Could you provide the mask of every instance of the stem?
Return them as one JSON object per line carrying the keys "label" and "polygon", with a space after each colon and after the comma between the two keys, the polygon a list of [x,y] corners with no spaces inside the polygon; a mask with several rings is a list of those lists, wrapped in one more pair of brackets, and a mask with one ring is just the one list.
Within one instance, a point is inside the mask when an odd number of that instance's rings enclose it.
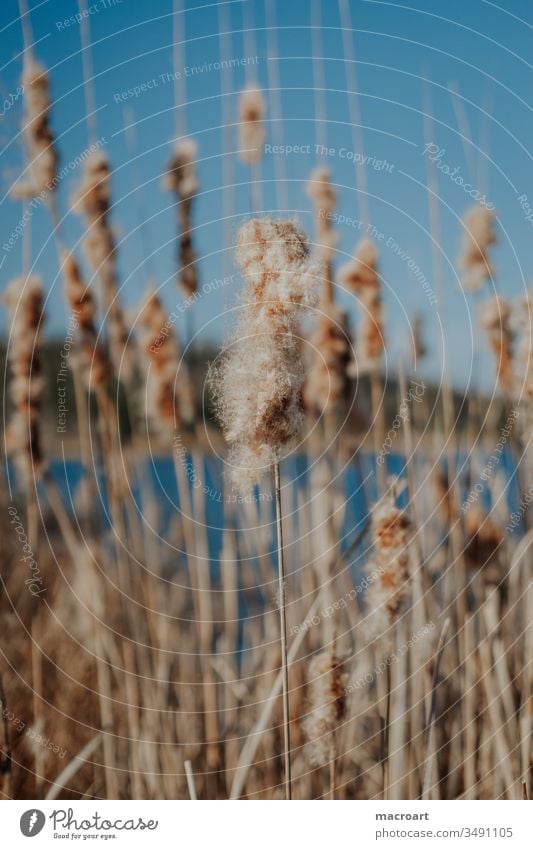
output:
{"label": "stem", "polygon": [[283,535],[281,505],[281,495],[279,462],[275,462],[274,466],[276,499],[276,516],[278,559],[278,585],[279,595],[280,631],[282,674],[283,713],[284,737],[285,790],[286,800],[292,800],[290,745],[289,702],[288,669],[286,625],[286,608],[283,542]]}
{"label": "stem", "polygon": [[381,736],[382,752],[382,769],[383,787],[382,794],[383,800],[389,800],[389,749],[390,729],[391,707],[391,659],[389,655],[387,659],[386,678],[386,688],[385,717],[383,721]]}
{"label": "stem", "polygon": [[329,765],[329,800],[335,800],[335,762],[336,758],[335,747],[333,747],[333,751],[331,753]]}
{"label": "stem", "polygon": [[[94,650],[97,676],[101,723],[104,734],[102,741],[104,757],[104,770],[106,790],[106,799],[118,799],[118,786],[115,768],[114,740],[112,736],[113,718],[111,688],[111,680],[108,667],[104,658],[104,650],[102,636],[98,624],[95,619],[93,623],[94,633]],[[48,472],[44,473],[43,480],[48,501],[52,509],[63,536],[64,541],[74,565],[80,562],[80,555],[83,551],[69,516],[65,509],[60,495],[53,480]]]}
{"label": "stem", "polygon": [[430,709],[427,726],[427,744],[426,749],[428,754],[424,772],[423,786],[421,798],[424,800],[429,800],[431,787],[432,773],[432,767],[435,756],[435,751],[434,740],[437,705],[436,701],[440,666],[443,654],[446,644],[447,633],[450,626],[450,619],[446,618],[442,628],[436,652],[432,680]]}
{"label": "stem", "polygon": [[384,409],[381,400],[382,390],[380,376],[376,369],[371,371],[370,378],[373,435],[374,445],[374,449],[377,472],[377,482],[378,498],[386,492],[386,456],[383,464],[376,463],[380,453],[383,449],[385,437],[384,426]]}

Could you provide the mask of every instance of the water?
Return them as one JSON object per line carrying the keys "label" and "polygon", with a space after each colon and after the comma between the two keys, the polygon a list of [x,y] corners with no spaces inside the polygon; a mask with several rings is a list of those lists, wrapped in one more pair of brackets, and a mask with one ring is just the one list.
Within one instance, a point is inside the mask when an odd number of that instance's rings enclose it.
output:
{"label": "water", "polygon": [[[217,564],[222,538],[222,529],[230,522],[235,522],[235,506],[231,495],[223,485],[223,461],[213,456],[187,457],[187,474],[191,499],[198,498],[198,489],[202,495],[211,558]],[[344,519],[341,534],[343,551],[348,547],[363,525],[377,496],[376,462],[370,453],[360,453],[355,456],[347,467],[341,471],[336,481],[346,498]],[[155,499],[158,510],[158,531],[163,535],[181,508],[173,462],[170,457],[151,457],[137,465],[135,479],[129,482],[134,501],[141,514],[146,497]],[[491,492],[497,473],[507,482],[505,500],[509,513],[518,507],[521,496],[519,490],[514,459],[510,450],[505,450],[486,481],[480,476],[490,455],[477,455],[474,463],[465,464],[466,454],[456,454],[456,468],[460,469],[459,488],[462,504],[478,483],[475,501],[487,512],[492,507]],[[75,512],[76,498],[83,476],[82,464],[77,459],[51,461],[50,472],[62,495],[65,504],[71,513]],[[308,456],[300,455],[287,459],[282,466],[282,482],[295,481],[299,489],[309,493],[310,463]],[[405,480],[406,473],[403,455],[391,454],[387,459],[387,473]],[[97,466],[96,471],[103,514],[109,523],[108,500],[102,468]],[[272,493],[267,485],[261,494],[257,489],[252,497],[267,499],[262,508],[273,516],[274,507]],[[424,456],[416,455],[413,460],[416,479],[429,472]],[[409,497],[407,487],[399,498],[399,506],[406,506]],[[444,462],[439,468],[446,471]]]}

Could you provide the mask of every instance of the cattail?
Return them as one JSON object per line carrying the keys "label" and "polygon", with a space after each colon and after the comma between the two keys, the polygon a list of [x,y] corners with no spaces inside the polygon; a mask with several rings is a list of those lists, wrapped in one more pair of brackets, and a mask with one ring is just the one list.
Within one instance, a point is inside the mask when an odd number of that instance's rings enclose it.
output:
{"label": "cattail", "polygon": [[84,215],[88,232],[84,240],[84,246],[88,260],[94,273],[98,274],[102,284],[103,297],[106,314],[111,360],[116,373],[128,382],[131,378],[135,368],[134,356],[128,346],[128,329],[118,293],[115,240],[109,219],[110,205],[110,170],[107,158],[102,152],[97,151],[86,158],[84,165],[84,178],[73,200],[74,210]]}
{"label": "cattail", "polygon": [[85,384],[90,389],[97,389],[105,386],[110,376],[110,364],[106,353],[102,345],[98,343],[98,336],[95,324],[96,316],[96,308],[92,294],[83,281],[77,261],[73,255],[63,250],[62,256],[63,270],[65,285],[65,295],[71,311],[73,320],[76,324],[78,336],[77,355],[73,360],[74,364],[79,363]]}
{"label": "cattail", "polygon": [[490,346],[496,357],[498,379],[503,390],[507,392],[511,389],[512,379],[512,355],[513,333],[511,327],[511,307],[502,297],[494,296],[484,305],[480,319],[482,327],[487,331]]}
{"label": "cattail", "polygon": [[339,269],[339,281],[345,288],[350,289],[355,293],[361,302],[364,312],[358,333],[357,359],[357,371],[361,373],[375,371],[378,367],[384,348],[383,312],[381,294],[381,281],[377,270],[378,254],[376,247],[370,240],[365,238],[356,247],[354,258]]}
{"label": "cattail", "polygon": [[236,259],[246,280],[245,297],[239,322],[232,341],[210,377],[219,417],[231,449],[229,459],[231,467],[230,479],[239,490],[246,490],[260,479],[266,470],[279,459],[283,451],[299,433],[303,423],[301,396],[304,372],[299,342],[299,321],[303,308],[316,302],[316,280],[308,261],[309,249],[307,240],[295,223],[268,219],[252,219],[243,225],[238,233]]}
{"label": "cattail", "polygon": [[488,255],[489,248],[496,243],[496,236],[494,232],[494,213],[481,206],[475,206],[465,215],[463,224],[462,247],[459,263],[464,275],[462,282],[463,289],[468,292],[479,291],[486,279],[492,278],[493,270]]}
{"label": "cattail", "polygon": [[187,138],[179,141],[176,145],[163,182],[164,188],[175,193],[176,198],[180,232],[178,248],[178,281],[186,297],[190,297],[197,291],[198,281],[195,263],[196,259],[192,238],[192,206],[194,197],[198,190],[198,182],[196,174],[195,163],[197,155],[197,144],[191,139]]}
{"label": "cattail", "polygon": [[404,512],[395,506],[393,497],[386,495],[373,511],[371,523],[374,545],[374,554],[367,567],[369,582],[366,598],[370,616],[370,631],[372,637],[381,636],[398,618],[405,604],[408,592],[409,566],[408,544],[410,523]]}
{"label": "cattail", "polygon": [[8,799],[11,791],[12,763],[12,749],[10,739],[10,733],[8,717],[10,713],[4,693],[1,676],[0,679],[0,776],[0,792]]}
{"label": "cattail", "polygon": [[244,89],[241,93],[239,101],[239,119],[240,147],[239,155],[242,162],[248,165],[256,164],[260,160],[265,138],[264,120],[266,108],[264,99],[260,89],[250,87]]}
{"label": "cattail", "polygon": [[346,709],[345,696],[347,677],[343,658],[338,658],[334,647],[331,651],[325,650],[314,656],[310,662],[308,671],[309,689],[309,712],[304,722],[304,730],[308,740],[307,755],[312,766],[326,766],[335,756],[335,732],[345,716]]}
{"label": "cattail", "polygon": [[141,347],[145,354],[150,367],[147,371],[147,389],[146,396],[147,414],[156,429],[169,436],[183,424],[190,425],[194,420],[195,411],[193,387],[188,368],[181,356],[177,335],[159,298],[155,293],[150,293],[140,310],[140,323],[142,328]]}
{"label": "cattail", "polygon": [[28,278],[18,278],[12,281],[5,293],[4,299],[11,318],[11,342],[8,355],[11,368],[10,396],[14,407],[14,412],[8,427],[6,439],[8,453],[12,455],[22,479],[27,483],[42,472],[44,463],[41,447],[41,403],[44,390],[40,356],[44,308],[42,284],[40,278],[31,274]]}
{"label": "cattail", "polygon": [[338,409],[346,399],[349,385],[348,368],[351,361],[351,345],[349,339],[347,315],[332,303],[323,306],[315,330],[310,339],[310,343],[314,349],[312,362],[305,383],[303,396],[306,408],[320,414]]}
{"label": "cattail", "polygon": [[49,125],[50,99],[48,73],[30,54],[26,52],[22,80],[25,96],[25,112],[23,132],[29,163],[28,179],[15,185],[12,191],[14,197],[28,199],[55,188],[58,156],[54,143],[54,137]]}
{"label": "cattail", "polygon": [[307,188],[307,193],[313,202],[316,239],[316,249],[319,259],[326,269],[326,285],[330,290],[328,300],[332,299],[331,266],[334,250],[337,244],[337,237],[332,224],[332,216],[336,206],[337,194],[331,183],[331,178],[329,170],[323,167],[318,167],[312,173]]}

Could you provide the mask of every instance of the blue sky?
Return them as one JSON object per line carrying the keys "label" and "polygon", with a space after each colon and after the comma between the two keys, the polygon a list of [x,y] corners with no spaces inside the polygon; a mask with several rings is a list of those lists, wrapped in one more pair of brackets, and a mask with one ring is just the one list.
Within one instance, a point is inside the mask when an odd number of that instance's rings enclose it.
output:
{"label": "blue sky", "polygon": [[[355,168],[365,168],[370,221],[378,237],[385,288],[388,367],[394,369],[409,340],[409,321],[416,311],[422,315],[429,356],[417,369],[422,376],[438,380],[442,372],[444,326],[448,343],[449,369],[457,386],[474,379],[490,389],[495,381],[487,354],[472,355],[483,343],[474,312],[492,290],[490,283],[475,301],[460,290],[455,269],[460,239],[460,218],[472,203],[463,189],[440,171],[437,175],[441,237],[438,247],[444,270],[444,298],[434,305],[407,266],[412,258],[435,291],[426,183],[423,88],[425,79],[434,120],[429,139],[443,151],[440,161],[458,172],[497,207],[499,243],[493,253],[498,292],[514,297],[525,291],[533,269],[532,227],[518,199],[525,194],[533,207],[531,176],[532,4],[525,0],[456,2],[350,0],[364,155],[375,158],[370,166],[354,165],[348,154],[356,149],[350,121],[340,19],[337,2],[275,2],[277,61],[268,58],[265,0],[247,0],[216,4],[186,0],[179,18],[178,66],[183,70],[187,107],[175,113],[173,84],[165,75],[173,72],[172,0],[149,3],[138,0],[88,0],[97,130],[113,167],[113,223],[118,241],[123,303],[134,309],[152,277],[169,310],[178,310],[182,297],[175,283],[175,216],[171,197],[160,185],[176,132],[187,132],[198,141],[200,191],[193,213],[202,284],[233,273],[232,238],[238,223],[250,210],[248,171],[234,153],[238,146],[236,126],[223,133],[223,109],[236,124],[238,95],[246,80],[261,84],[268,101],[267,141],[309,147],[309,153],[264,156],[261,167],[264,210],[281,208],[285,198],[276,179],[285,172],[288,207],[284,214],[297,214],[311,235],[314,227],[305,183],[317,161],[314,145],[323,139],[331,152],[323,158],[339,191],[338,213],[360,221],[363,209],[356,189]],[[36,55],[50,70],[53,99],[52,123],[63,167],[88,147],[79,23],[68,19],[77,13],[76,0],[29,0]],[[48,335],[62,336],[67,321],[50,222],[44,207],[31,217],[33,266],[42,276],[48,293]],[[4,243],[22,216],[22,205],[5,196],[23,163],[19,132],[22,109],[20,98],[0,119],[1,168],[0,223]],[[201,340],[221,341],[231,319],[224,311],[237,295],[241,283],[236,275],[229,285],[211,290],[194,307],[194,326]],[[16,0],[3,0],[1,14],[2,50],[1,95],[16,93],[22,66],[22,36]],[[74,247],[84,235],[79,218],[69,213],[69,200],[82,174],[74,168],[60,183],[58,194],[66,241]],[[361,234],[354,224],[339,226],[339,264],[346,260]],[[21,244],[5,256],[0,272],[2,289],[21,269]],[[210,66],[221,59],[221,28],[227,55],[250,62],[227,75]],[[449,85],[457,84],[470,138],[462,139]],[[272,85],[279,74],[282,121],[272,122]],[[339,291],[339,300],[357,320],[357,307],[350,296]],[[149,89],[122,99],[124,91],[154,81]],[[133,154],[124,132],[125,123],[134,125]],[[317,93],[313,81],[323,79],[324,97]],[[319,5],[322,27],[312,33]],[[325,122],[319,120],[325,103]]]}

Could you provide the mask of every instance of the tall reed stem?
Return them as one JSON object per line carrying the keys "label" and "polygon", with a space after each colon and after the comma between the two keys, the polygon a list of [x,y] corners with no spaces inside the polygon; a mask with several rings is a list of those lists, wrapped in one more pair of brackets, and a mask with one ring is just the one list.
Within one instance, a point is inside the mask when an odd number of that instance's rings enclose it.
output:
{"label": "tall reed stem", "polygon": [[286,800],[292,800],[290,736],[289,695],[287,645],[286,622],[286,602],[282,520],[280,475],[279,462],[275,462],[274,466],[275,480],[277,540],[278,556],[278,583],[279,595],[280,629],[282,676],[283,714],[284,738],[285,789]]}

